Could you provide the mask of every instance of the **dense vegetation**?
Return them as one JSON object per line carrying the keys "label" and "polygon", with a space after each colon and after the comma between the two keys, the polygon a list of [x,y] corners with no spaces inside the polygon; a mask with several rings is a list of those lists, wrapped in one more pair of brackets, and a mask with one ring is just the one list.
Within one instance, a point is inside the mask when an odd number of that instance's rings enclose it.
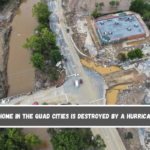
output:
{"label": "dense vegetation", "polygon": [[[29,38],[26,38],[26,43],[22,44],[24,48],[33,52],[33,56],[30,57],[30,63],[39,71],[40,71],[49,76],[49,79],[53,81],[54,80],[58,80],[59,76],[59,72],[57,70],[55,66],[57,62],[62,60],[63,58],[63,57],[60,52],[59,47],[56,46],[56,36],[51,30],[49,26],[49,16],[51,12],[49,12],[48,7],[46,4],[39,2],[33,6],[32,12],[34,17],[35,17],[39,24],[34,30],[35,32],[35,34],[30,36]],[[50,63],[46,63],[50,61]]]}
{"label": "dense vegetation", "polygon": [[4,4],[5,3],[9,1],[7,0],[0,0],[0,5]]}
{"label": "dense vegetation", "polygon": [[89,129],[85,129],[83,128],[81,129],[77,128],[71,129],[67,129],[63,128],[62,130],[61,128],[61,132],[55,132],[54,129],[49,129],[48,131],[54,134],[51,135],[51,141],[50,141],[53,146],[53,149],[56,150],[82,150],[90,148],[94,148],[98,150],[104,150],[106,146],[103,139],[102,139],[100,135],[97,135],[94,137]]}
{"label": "dense vegetation", "polygon": [[133,0],[131,3],[129,10],[139,13],[142,17],[143,16],[144,21],[145,21],[148,26],[149,30],[150,28],[150,24],[149,26],[150,20],[150,6],[149,2],[150,2],[149,0]]}
{"label": "dense vegetation", "polygon": [[16,128],[5,128],[5,130],[4,128],[2,132],[2,129],[0,130],[2,133],[0,135],[0,149],[3,150],[32,150],[33,147],[37,146],[42,144],[42,142],[37,135],[33,134],[27,134],[29,135],[23,134],[21,133],[20,129]]}
{"label": "dense vegetation", "polygon": [[137,48],[136,50],[132,50],[129,52],[128,53],[126,57],[126,54],[124,53],[119,53],[117,57],[118,59],[122,61],[126,61],[127,58],[131,59],[132,60],[138,58],[142,58],[144,55],[141,49]]}

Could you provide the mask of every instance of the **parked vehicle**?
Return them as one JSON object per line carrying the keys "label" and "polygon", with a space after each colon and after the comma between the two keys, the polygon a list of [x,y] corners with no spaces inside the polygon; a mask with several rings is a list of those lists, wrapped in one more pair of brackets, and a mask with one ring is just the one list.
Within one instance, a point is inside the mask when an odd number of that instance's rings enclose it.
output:
{"label": "parked vehicle", "polygon": [[65,62],[69,61],[67,59],[67,58],[64,58]]}
{"label": "parked vehicle", "polygon": [[81,78],[80,81],[81,85],[83,82],[83,80]]}
{"label": "parked vehicle", "polygon": [[37,102],[35,102],[31,105],[39,105],[39,103]]}
{"label": "parked vehicle", "polygon": [[79,76],[79,74],[75,74],[75,76]]}
{"label": "parked vehicle", "polygon": [[69,29],[67,29],[67,33],[69,33]]}
{"label": "parked vehicle", "polygon": [[79,85],[78,80],[75,80],[75,87],[78,87]]}

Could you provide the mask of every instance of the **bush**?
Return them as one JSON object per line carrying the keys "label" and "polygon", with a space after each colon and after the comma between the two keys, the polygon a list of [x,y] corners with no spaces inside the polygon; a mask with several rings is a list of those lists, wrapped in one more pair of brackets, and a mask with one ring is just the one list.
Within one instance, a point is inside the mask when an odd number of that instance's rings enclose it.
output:
{"label": "bush", "polygon": [[128,132],[126,136],[125,134],[125,139],[132,139],[133,138],[133,134],[130,132]]}
{"label": "bush", "polygon": [[51,69],[48,71],[48,75],[50,78],[50,80],[55,81],[57,81],[59,77],[59,72],[53,69]]}
{"label": "bush", "polygon": [[49,104],[45,102],[43,103],[41,104],[43,105],[47,105]]}
{"label": "bush", "polygon": [[119,53],[117,57],[118,59],[122,61],[126,61],[127,57],[125,53]]}
{"label": "bush", "polygon": [[144,55],[141,49],[137,48],[136,50],[132,50],[129,52],[128,52],[127,56],[128,54],[129,59],[134,60],[132,59],[138,58],[142,58]]}
{"label": "bush", "polygon": [[93,12],[92,15],[94,18],[97,18],[99,15],[97,7]]}

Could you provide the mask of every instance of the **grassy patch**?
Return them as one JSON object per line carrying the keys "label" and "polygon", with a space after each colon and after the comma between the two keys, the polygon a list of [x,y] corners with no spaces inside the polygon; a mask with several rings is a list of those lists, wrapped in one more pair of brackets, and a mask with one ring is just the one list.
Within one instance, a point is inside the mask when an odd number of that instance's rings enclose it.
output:
{"label": "grassy patch", "polygon": [[84,56],[80,54],[78,54],[78,55],[80,59],[84,59]]}
{"label": "grassy patch", "polygon": [[66,22],[69,27],[69,25],[70,19],[68,18],[66,18]]}

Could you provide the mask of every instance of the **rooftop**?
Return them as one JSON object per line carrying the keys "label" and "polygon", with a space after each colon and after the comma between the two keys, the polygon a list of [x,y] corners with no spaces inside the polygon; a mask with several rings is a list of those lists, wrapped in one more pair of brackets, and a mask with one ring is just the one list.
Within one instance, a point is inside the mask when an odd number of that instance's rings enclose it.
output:
{"label": "rooftop", "polygon": [[136,35],[140,34],[145,33],[144,29],[134,14],[129,14],[131,15],[119,16],[112,18],[100,20],[97,20],[96,23],[100,31],[102,36],[104,36],[104,35],[110,38],[110,40],[118,38],[120,38]]}

